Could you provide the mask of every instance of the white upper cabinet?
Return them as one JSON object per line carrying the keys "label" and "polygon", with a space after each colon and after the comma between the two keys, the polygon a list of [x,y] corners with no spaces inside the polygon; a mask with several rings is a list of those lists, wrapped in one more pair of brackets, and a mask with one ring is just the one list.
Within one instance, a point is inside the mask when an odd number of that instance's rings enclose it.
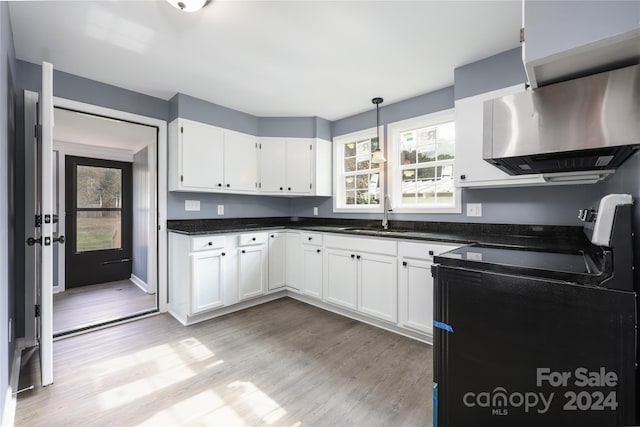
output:
{"label": "white upper cabinet", "polygon": [[523,84],[466,98],[455,100],[455,119],[456,141],[455,148],[456,170],[454,182],[457,187],[490,187],[526,185],[538,185],[546,183],[541,174],[511,176],[487,162],[483,158],[483,105],[484,101],[525,90]]}
{"label": "white upper cabinet", "polygon": [[242,133],[185,119],[179,118],[169,123],[169,190],[191,192],[220,192],[252,194],[302,196],[306,195],[323,196],[331,196],[332,186],[331,142],[315,138],[261,138],[259,143],[257,137]]}
{"label": "white upper cabinet", "polygon": [[222,188],[224,179],[223,170],[223,160],[220,154],[223,150],[224,138],[222,129],[189,120],[179,119],[170,123],[169,127],[170,141],[170,191],[212,191]]}
{"label": "white upper cabinet", "polygon": [[260,190],[262,194],[295,195],[331,195],[331,171],[330,142],[312,138],[292,138],[288,139],[272,138],[261,138],[259,143],[260,153]]}
{"label": "white upper cabinet", "polygon": [[253,136],[231,131],[225,131],[224,140],[224,167],[225,189],[237,192],[252,192],[257,190],[257,138]]}
{"label": "white upper cabinet", "polygon": [[524,30],[523,59],[528,77],[532,86],[536,87],[625,65],[629,65],[640,58],[640,5],[633,1],[553,1],[525,0],[523,4],[523,24]]}

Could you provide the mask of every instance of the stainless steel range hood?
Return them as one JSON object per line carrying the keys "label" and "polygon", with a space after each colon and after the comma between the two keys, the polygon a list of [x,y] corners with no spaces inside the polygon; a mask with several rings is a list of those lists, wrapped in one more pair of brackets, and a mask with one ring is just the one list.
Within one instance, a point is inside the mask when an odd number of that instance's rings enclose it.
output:
{"label": "stainless steel range hood", "polygon": [[601,175],[611,172],[640,148],[640,64],[616,70],[556,84],[488,101],[484,105],[483,159],[511,175],[518,175],[539,173],[548,174],[549,178],[570,179],[574,172],[594,171]]}

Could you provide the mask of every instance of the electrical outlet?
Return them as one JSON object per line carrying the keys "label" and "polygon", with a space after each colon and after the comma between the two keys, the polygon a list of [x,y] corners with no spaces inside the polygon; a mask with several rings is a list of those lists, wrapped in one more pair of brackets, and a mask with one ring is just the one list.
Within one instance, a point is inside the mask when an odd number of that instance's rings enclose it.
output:
{"label": "electrical outlet", "polygon": [[200,201],[198,200],[185,200],[185,211],[200,211]]}
{"label": "electrical outlet", "polygon": [[314,216],[318,216],[319,214],[319,212],[318,207],[314,207],[313,210],[313,214]]}
{"label": "electrical outlet", "polygon": [[481,217],[482,215],[482,204],[480,203],[467,203],[466,205],[467,213],[467,217]]}
{"label": "electrical outlet", "polygon": [[220,215],[224,215],[224,205],[217,205],[217,214]]}

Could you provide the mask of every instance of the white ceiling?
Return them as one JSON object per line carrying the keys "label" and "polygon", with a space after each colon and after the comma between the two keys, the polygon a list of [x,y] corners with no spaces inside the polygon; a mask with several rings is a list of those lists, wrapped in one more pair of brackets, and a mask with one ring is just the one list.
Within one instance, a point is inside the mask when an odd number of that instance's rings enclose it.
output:
{"label": "white ceiling", "polygon": [[54,108],[54,133],[53,137],[55,141],[125,150],[131,153],[136,153],[148,144],[156,141],[157,133],[157,128],[123,121],[80,113],[58,108]]}
{"label": "white ceiling", "polygon": [[518,46],[521,21],[521,0],[491,1],[224,1],[216,0],[196,13],[182,13],[163,0],[151,1],[11,1],[9,5],[17,58],[34,63],[51,61],[56,69],[165,99],[179,92],[258,116],[318,116],[333,120],[372,109],[371,97],[382,96],[385,105],[452,85],[454,68]]}

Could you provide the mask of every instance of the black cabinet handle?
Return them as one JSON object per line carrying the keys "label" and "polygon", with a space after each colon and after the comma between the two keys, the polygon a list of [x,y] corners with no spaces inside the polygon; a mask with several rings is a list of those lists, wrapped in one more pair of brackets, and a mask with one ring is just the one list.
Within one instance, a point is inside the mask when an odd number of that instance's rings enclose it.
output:
{"label": "black cabinet handle", "polygon": [[253,236],[252,241],[256,241],[256,238],[254,237]]}
{"label": "black cabinet handle", "polygon": [[220,183],[218,183],[218,187],[222,187],[222,184]]}
{"label": "black cabinet handle", "polygon": [[311,241],[312,239],[312,237],[308,237],[308,240]]}
{"label": "black cabinet handle", "polygon": [[273,234],[269,237],[274,238],[274,235]]}
{"label": "black cabinet handle", "polygon": [[226,187],[229,188],[230,186],[230,184],[226,184]]}
{"label": "black cabinet handle", "polygon": [[208,245],[211,246],[212,246],[212,242],[208,242]]}
{"label": "black cabinet handle", "polygon": [[352,254],[350,256],[352,259],[356,257],[354,256],[356,255]]}
{"label": "black cabinet handle", "polygon": [[466,175],[462,174],[464,175],[460,175],[460,179],[462,180],[465,180],[466,179]]}
{"label": "black cabinet handle", "polygon": [[241,253],[243,253],[243,254],[247,252],[244,250],[242,250]]}
{"label": "black cabinet handle", "polygon": [[406,267],[408,264],[405,260],[404,262],[403,260],[402,265]]}
{"label": "black cabinet handle", "polygon": [[435,255],[434,254],[434,251],[432,250],[431,250],[427,253],[431,256]]}
{"label": "black cabinet handle", "polygon": [[361,257],[362,256],[358,255],[355,257],[359,260]]}
{"label": "black cabinet handle", "polygon": [[283,187],[280,187],[280,190],[283,190]]}
{"label": "black cabinet handle", "polygon": [[288,187],[288,190],[291,191],[291,187]]}
{"label": "black cabinet handle", "polygon": [[317,253],[320,253],[322,251],[319,249],[317,249]]}
{"label": "black cabinet handle", "polygon": [[222,252],[221,255],[224,256],[227,254],[224,252]]}

